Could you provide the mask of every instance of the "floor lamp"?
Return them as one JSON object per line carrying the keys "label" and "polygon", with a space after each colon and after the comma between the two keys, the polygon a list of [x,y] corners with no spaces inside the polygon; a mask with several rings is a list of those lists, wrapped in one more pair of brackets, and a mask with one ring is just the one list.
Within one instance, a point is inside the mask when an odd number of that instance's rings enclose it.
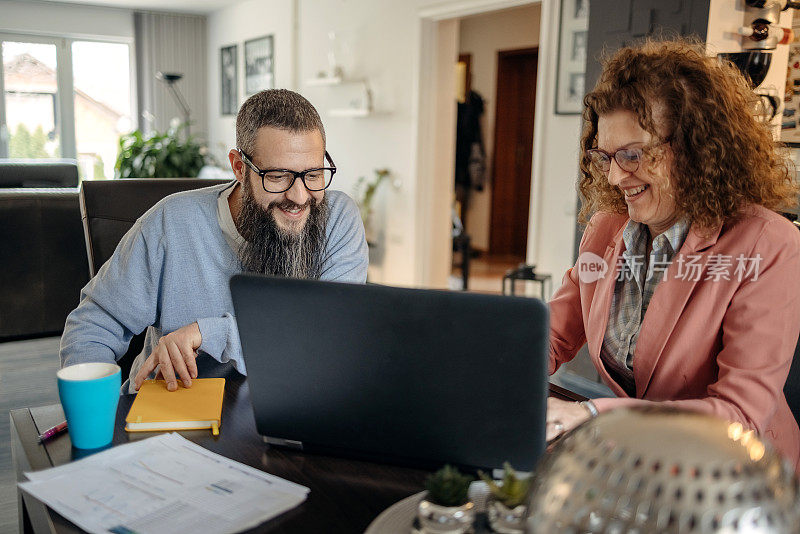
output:
{"label": "floor lamp", "polygon": [[167,73],[159,71],[155,74],[155,78],[167,84],[168,88],[172,94],[183,114],[186,131],[186,137],[189,138],[190,132],[190,117],[191,111],[182,95],[176,86],[176,82],[183,78],[183,74],[179,73]]}

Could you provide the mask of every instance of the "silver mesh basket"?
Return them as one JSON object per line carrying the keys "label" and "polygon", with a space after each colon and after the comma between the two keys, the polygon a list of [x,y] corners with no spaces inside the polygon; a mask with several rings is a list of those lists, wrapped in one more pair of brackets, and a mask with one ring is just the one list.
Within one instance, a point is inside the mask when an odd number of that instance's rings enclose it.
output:
{"label": "silver mesh basket", "polygon": [[564,436],[538,467],[531,493],[527,531],[533,533],[637,533],[670,532],[693,533],[800,533],[800,488],[792,467],[765,442],[738,423],[730,423],[705,415],[654,408],[611,411],[588,422]]}

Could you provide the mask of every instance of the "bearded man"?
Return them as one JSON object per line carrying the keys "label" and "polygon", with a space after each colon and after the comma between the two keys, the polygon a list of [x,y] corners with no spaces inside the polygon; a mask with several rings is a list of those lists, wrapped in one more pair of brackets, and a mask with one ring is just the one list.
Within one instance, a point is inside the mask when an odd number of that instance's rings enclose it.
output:
{"label": "bearded man", "polygon": [[[85,362],[114,361],[123,356],[133,335],[147,329],[144,351],[134,360],[127,386],[131,393],[157,371],[166,381],[168,390],[176,390],[179,378],[185,387],[220,363],[230,362],[239,372],[246,374],[228,283],[232,275],[243,270],[276,276],[365,283],[369,253],[357,207],[346,194],[328,189],[336,169],[326,150],[324,127],[316,110],[303,96],[287,90],[267,90],[252,96],[242,106],[236,119],[236,148],[230,151],[229,158],[236,182],[174,194],[160,201],[133,225],[109,260],[82,290],[80,304],[67,318],[60,351],[62,367]],[[265,320],[280,320],[280,303],[271,302],[264,305]]]}

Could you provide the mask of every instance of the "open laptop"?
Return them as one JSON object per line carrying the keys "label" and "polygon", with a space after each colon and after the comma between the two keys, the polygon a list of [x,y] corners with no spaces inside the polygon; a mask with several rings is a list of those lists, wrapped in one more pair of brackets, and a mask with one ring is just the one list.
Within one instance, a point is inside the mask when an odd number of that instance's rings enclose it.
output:
{"label": "open laptop", "polygon": [[495,469],[507,461],[520,470],[532,469],[545,447],[545,419],[547,388],[548,311],[537,299],[277,278],[252,275],[235,275],[230,283],[258,432],[271,444],[294,447],[308,451],[430,468],[449,463],[468,468]]}

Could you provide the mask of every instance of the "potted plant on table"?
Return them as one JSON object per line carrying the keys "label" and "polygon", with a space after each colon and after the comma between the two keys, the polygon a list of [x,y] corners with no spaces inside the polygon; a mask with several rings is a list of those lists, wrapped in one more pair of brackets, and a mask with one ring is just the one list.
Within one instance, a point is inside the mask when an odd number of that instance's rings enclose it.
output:
{"label": "potted plant on table", "polygon": [[478,472],[480,477],[489,487],[491,495],[487,508],[489,523],[493,531],[503,534],[520,534],[524,532],[524,521],[526,513],[526,506],[525,502],[531,486],[531,477],[520,478],[510,464],[505,462],[503,480],[499,483],[495,482],[492,478],[480,471]]}
{"label": "potted plant on table", "polygon": [[472,477],[463,474],[449,464],[427,478],[425,485],[427,491],[425,497],[418,506],[418,518],[422,532],[433,534],[461,534],[466,532],[471,528],[475,518],[475,506],[469,499],[468,492]]}

